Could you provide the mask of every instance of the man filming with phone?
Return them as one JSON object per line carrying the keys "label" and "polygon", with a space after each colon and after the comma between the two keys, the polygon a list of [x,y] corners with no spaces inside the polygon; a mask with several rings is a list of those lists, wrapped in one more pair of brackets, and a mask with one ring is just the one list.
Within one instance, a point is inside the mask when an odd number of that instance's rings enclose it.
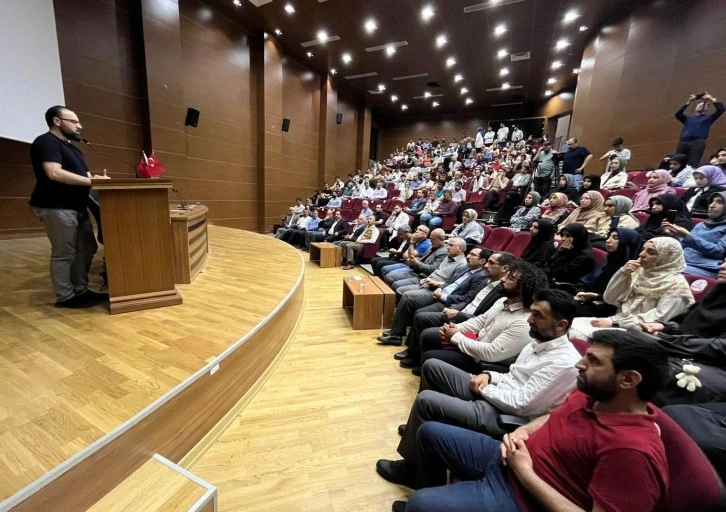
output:
{"label": "man filming with phone", "polygon": [[[707,92],[690,95],[686,103],[676,112],[675,116],[683,125],[676,151],[676,153],[683,154],[688,157],[688,165],[694,168],[698,167],[705,148],[711,125],[726,111],[726,107]],[[694,115],[686,115],[685,111],[694,101],[699,101],[694,107]],[[705,112],[709,102],[713,104],[715,111],[709,114]]]}

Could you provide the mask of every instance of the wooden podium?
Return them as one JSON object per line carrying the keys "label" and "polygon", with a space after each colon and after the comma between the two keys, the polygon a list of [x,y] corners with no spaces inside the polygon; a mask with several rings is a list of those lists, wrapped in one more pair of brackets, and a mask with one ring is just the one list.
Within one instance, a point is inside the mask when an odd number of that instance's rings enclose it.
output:
{"label": "wooden podium", "polygon": [[99,193],[102,226],[104,235],[104,248],[108,278],[108,289],[110,297],[110,313],[114,314],[180,304],[182,299],[174,284],[171,226],[168,196],[168,190],[172,188],[171,179],[111,179],[107,180],[93,180],[93,188]]}

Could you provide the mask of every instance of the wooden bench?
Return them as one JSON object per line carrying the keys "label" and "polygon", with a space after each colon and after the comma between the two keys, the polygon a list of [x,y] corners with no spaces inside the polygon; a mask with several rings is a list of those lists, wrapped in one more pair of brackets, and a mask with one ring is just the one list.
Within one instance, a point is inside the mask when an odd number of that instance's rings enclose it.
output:
{"label": "wooden bench", "polygon": [[310,244],[309,253],[311,262],[315,262],[319,264],[321,268],[329,268],[342,266],[342,249],[340,246],[326,242],[315,242]]}
{"label": "wooden bench", "polygon": [[383,294],[384,298],[382,316],[382,329],[390,329],[394,313],[396,302],[396,294],[383,280],[376,276],[372,276],[371,280]]}
{"label": "wooden bench", "polygon": [[378,277],[351,274],[343,278],[343,298],[342,303],[343,307],[350,315],[353,329],[371,329],[390,328],[394,312],[396,295],[394,291],[389,287]]}

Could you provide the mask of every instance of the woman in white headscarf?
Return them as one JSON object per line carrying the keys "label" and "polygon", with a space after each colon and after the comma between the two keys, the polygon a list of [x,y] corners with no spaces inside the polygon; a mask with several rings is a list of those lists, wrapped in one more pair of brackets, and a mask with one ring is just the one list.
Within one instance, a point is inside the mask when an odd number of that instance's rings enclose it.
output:
{"label": "woman in white headscarf", "polygon": [[462,223],[457,226],[448,237],[457,237],[465,239],[467,246],[467,251],[477,245],[481,244],[485,235],[483,227],[476,221],[478,215],[475,209],[467,209],[462,214]]}
{"label": "woman in white headscarf", "polygon": [[640,323],[665,322],[678,315],[685,312],[694,301],[689,285],[682,273],[686,266],[682,248],[677,240],[667,237],[656,237],[646,242],[638,259],[629,261],[613,275],[603,295],[604,301],[618,308],[616,313],[606,318],[579,317],[574,319],[569,335],[574,338],[588,339],[595,330],[606,328],[626,328],[637,327]]}

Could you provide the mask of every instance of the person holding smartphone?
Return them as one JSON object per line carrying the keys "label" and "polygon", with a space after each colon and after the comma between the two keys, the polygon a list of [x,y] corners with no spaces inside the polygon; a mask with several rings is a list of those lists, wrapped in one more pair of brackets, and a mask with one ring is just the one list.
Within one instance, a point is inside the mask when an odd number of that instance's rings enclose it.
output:
{"label": "person holding smartphone", "polygon": [[[707,92],[690,95],[686,103],[674,115],[683,125],[675,153],[687,155],[689,165],[694,168],[699,166],[705,147],[711,125],[726,111],[726,107]],[[694,108],[694,115],[685,115],[686,109],[695,101],[699,101]],[[709,103],[713,104],[715,111],[709,114],[705,112]]]}

